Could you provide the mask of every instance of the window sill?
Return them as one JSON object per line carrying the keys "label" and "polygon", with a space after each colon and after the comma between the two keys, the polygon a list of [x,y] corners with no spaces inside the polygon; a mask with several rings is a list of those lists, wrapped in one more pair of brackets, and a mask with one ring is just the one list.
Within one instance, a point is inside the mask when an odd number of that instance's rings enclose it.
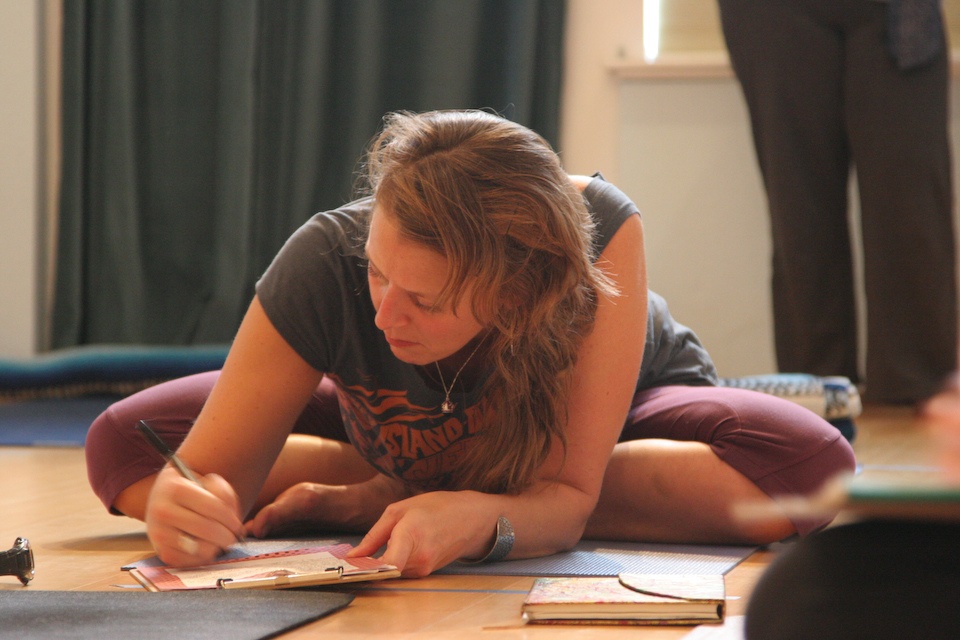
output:
{"label": "window sill", "polygon": [[[726,51],[705,50],[703,51],[681,51],[664,53],[652,61],[633,58],[625,58],[611,62],[606,66],[614,77],[621,81],[630,80],[687,79],[726,79],[734,77]],[[960,80],[960,49],[953,49],[951,53],[951,76]]]}
{"label": "window sill", "polygon": [[687,52],[672,52],[662,54],[652,61],[626,58],[609,63],[608,68],[618,80],[681,79],[721,79],[734,77],[726,51],[689,51]]}

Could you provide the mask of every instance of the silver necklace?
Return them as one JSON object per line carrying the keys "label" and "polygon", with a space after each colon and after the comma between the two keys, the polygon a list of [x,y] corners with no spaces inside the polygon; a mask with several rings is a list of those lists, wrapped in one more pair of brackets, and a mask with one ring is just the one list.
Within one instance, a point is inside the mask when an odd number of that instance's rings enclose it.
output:
{"label": "silver necklace", "polygon": [[467,364],[477,352],[485,337],[478,342],[474,349],[458,370],[453,379],[449,388],[446,385],[438,361],[434,361],[445,394],[445,398],[440,407],[441,412],[445,414],[450,414],[454,412],[456,406],[451,399],[451,394],[455,386],[457,380]]}

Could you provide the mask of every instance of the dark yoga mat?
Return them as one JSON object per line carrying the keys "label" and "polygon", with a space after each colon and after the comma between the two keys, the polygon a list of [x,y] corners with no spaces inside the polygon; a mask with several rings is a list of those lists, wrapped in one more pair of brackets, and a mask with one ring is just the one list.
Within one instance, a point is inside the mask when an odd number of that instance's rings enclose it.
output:
{"label": "dark yoga mat", "polygon": [[136,638],[140,640],[185,640],[219,638],[234,640],[257,640],[273,637],[346,607],[355,597],[350,594],[313,590],[283,591],[200,591],[161,593],[94,591],[36,591],[25,589],[0,591],[0,639],[35,640],[66,640],[122,638]]}

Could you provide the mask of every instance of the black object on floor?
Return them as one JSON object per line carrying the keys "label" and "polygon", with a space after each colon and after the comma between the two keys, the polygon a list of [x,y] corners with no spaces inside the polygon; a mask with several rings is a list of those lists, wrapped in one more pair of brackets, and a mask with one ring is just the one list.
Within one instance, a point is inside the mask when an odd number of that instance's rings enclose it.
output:
{"label": "black object on floor", "polygon": [[197,591],[162,593],[100,591],[37,591],[26,589],[0,591],[0,639],[34,640],[55,638],[59,640],[121,638],[131,637],[141,640],[184,640],[218,638],[237,640],[257,640],[274,637],[346,607],[355,597],[351,594],[314,590],[280,591]]}

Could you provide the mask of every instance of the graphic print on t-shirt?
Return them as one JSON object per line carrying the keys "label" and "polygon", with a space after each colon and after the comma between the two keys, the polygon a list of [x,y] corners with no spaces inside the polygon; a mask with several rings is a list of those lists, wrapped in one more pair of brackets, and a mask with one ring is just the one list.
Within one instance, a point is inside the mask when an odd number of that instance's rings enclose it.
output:
{"label": "graphic print on t-shirt", "polygon": [[406,481],[426,490],[449,488],[453,480],[453,474],[469,447],[473,446],[480,425],[484,423],[488,405],[483,399],[479,404],[459,408],[452,414],[444,414],[436,407],[424,407],[409,401],[407,391],[380,389],[369,380],[370,386],[364,384],[346,385],[336,376],[329,375],[336,383],[344,425],[352,444],[365,459],[383,473]]}

